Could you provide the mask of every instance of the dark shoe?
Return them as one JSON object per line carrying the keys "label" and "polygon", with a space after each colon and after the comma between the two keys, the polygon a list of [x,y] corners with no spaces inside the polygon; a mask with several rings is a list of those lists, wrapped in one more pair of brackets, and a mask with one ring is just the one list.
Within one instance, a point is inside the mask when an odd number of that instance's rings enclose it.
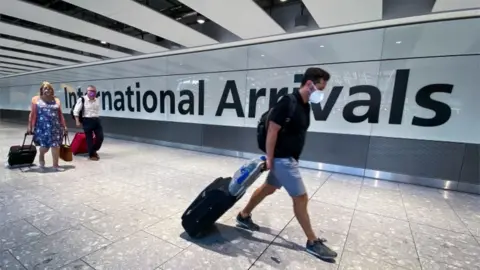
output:
{"label": "dark shoe", "polygon": [[93,161],[97,161],[100,159],[98,157],[94,156],[90,157],[89,156],[89,160]]}
{"label": "dark shoe", "polygon": [[240,213],[237,216],[236,220],[238,225],[243,228],[253,231],[257,231],[261,228],[259,226],[252,221],[251,215],[248,216],[244,218]]}
{"label": "dark shoe", "polygon": [[311,245],[307,240],[306,248],[307,252],[321,259],[327,260],[331,260],[337,257],[337,253],[325,245],[323,244],[327,241],[324,239],[316,239]]}
{"label": "dark shoe", "polygon": [[98,154],[99,153],[95,153],[94,156],[95,157],[96,157],[98,161],[100,158]]}

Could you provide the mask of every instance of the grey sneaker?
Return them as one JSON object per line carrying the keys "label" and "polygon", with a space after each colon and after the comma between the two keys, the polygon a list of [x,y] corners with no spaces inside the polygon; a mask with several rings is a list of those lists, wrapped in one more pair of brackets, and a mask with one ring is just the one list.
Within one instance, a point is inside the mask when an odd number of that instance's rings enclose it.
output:
{"label": "grey sneaker", "polygon": [[325,239],[320,239],[320,238],[316,240],[311,244],[307,241],[306,247],[306,251],[311,254],[321,259],[327,260],[331,260],[336,258],[337,257],[337,253],[325,245],[323,244],[328,241]]}
{"label": "grey sneaker", "polygon": [[248,215],[250,216],[244,218],[240,213],[237,216],[236,220],[238,225],[243,228],[253,231],[257,231],[261,228],[259,226],[252,221],[251,215]]}

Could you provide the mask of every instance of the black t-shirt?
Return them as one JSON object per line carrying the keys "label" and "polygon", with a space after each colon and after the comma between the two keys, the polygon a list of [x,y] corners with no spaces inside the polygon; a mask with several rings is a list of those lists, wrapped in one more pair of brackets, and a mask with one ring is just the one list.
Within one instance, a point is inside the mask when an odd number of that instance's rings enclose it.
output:
{"label": "black t-shirt", "polygon": [[269,120],[274,122],[282,127],[278,134],[275,150],[274,157],[279,158],[285,158],[292,157],[297,160],[298,160],[304,147],[307,131],[310,124],[310,105],[304,102],[300,95],[297,91],[292,94],[297,100],[296,108],[289,122],[286,124],[286,120],[289,116],[290,102],[289,96],[282,97],[281,99],[272,109],[269,116]]}

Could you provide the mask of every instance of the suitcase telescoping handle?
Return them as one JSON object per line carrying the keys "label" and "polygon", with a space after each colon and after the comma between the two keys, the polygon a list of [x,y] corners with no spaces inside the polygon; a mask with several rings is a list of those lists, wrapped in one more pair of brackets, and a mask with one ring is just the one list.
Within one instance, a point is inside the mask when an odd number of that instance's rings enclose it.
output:
{"label": "suitcase telescoping handle", "polygon": [[267,169],[267,163],[266,165],[267,157],[265,156],[261,156],[260,159],[262,161],[261,164],[261,172],[265,172]]}
{"label": "suitcase telescoping handle", "polygon": [[32,140],[30,144],[30,148],[33,144],[33,139],[34,141],[33,133],[26,132],[24,136],[23,142],[21,148],[22,149],[24,148],[26,139],[28,135],[32,135]]}
{"label": "suitcase telescoping handle", "polygon": [[261,165],[261,172],[265,172],[267,169],[267,165],[265,160]]}

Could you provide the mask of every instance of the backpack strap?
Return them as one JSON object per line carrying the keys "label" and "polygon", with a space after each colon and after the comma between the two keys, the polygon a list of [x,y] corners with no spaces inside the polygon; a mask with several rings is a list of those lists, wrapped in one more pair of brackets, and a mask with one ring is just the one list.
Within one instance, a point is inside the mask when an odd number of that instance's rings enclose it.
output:
{"label": "backpack strap", "polygon": [[[80,111],[80,112],[84,110],[84,106],[85,100],[83,96],[80,97],[82,107]],[[75,109],[77,102],[72,108],[72,113],[74,109]]]}
{"label": "backpack strap", "polygon": [[289,110],[287,120],[286,118],[286,123],[290,122],[290,121],[293,117],[295,112],[296,112],[297,101],[296,97],[292,94],[288,94],[287,97],[288,97],[290,102],[289,106]]}
{"label": "backpack strap", "polygon": [[84,96],[82,96],[80,97],[81,101],[81,106],[82,106],[79,112],[79,117],[78,115],[80,122],[83,122],[83,120],[85,112],[85,100]]}
{"label": "backpack strap", "polygon": [[[285,120],[285,124],[288,124],[292,118],[296,110],[297,102],[297,101],[296,97],[292,94],[288,94],[282,97],[283,98],[288,98],[289,100],[289,107],[287,117]],[[267,113],[265,120],[266,121],[265,126],[265,128],[268,128],[268,124],[270,117],[271,111],[272,113],[273,108],[272,109],[271,107]]]}
{"label": "backpack strap", "polygon": [[83,118],[83,113],[85,110],[85,98],[83,96],[79,98],[81,98],[82,110],[81,108],[82,116]]}

